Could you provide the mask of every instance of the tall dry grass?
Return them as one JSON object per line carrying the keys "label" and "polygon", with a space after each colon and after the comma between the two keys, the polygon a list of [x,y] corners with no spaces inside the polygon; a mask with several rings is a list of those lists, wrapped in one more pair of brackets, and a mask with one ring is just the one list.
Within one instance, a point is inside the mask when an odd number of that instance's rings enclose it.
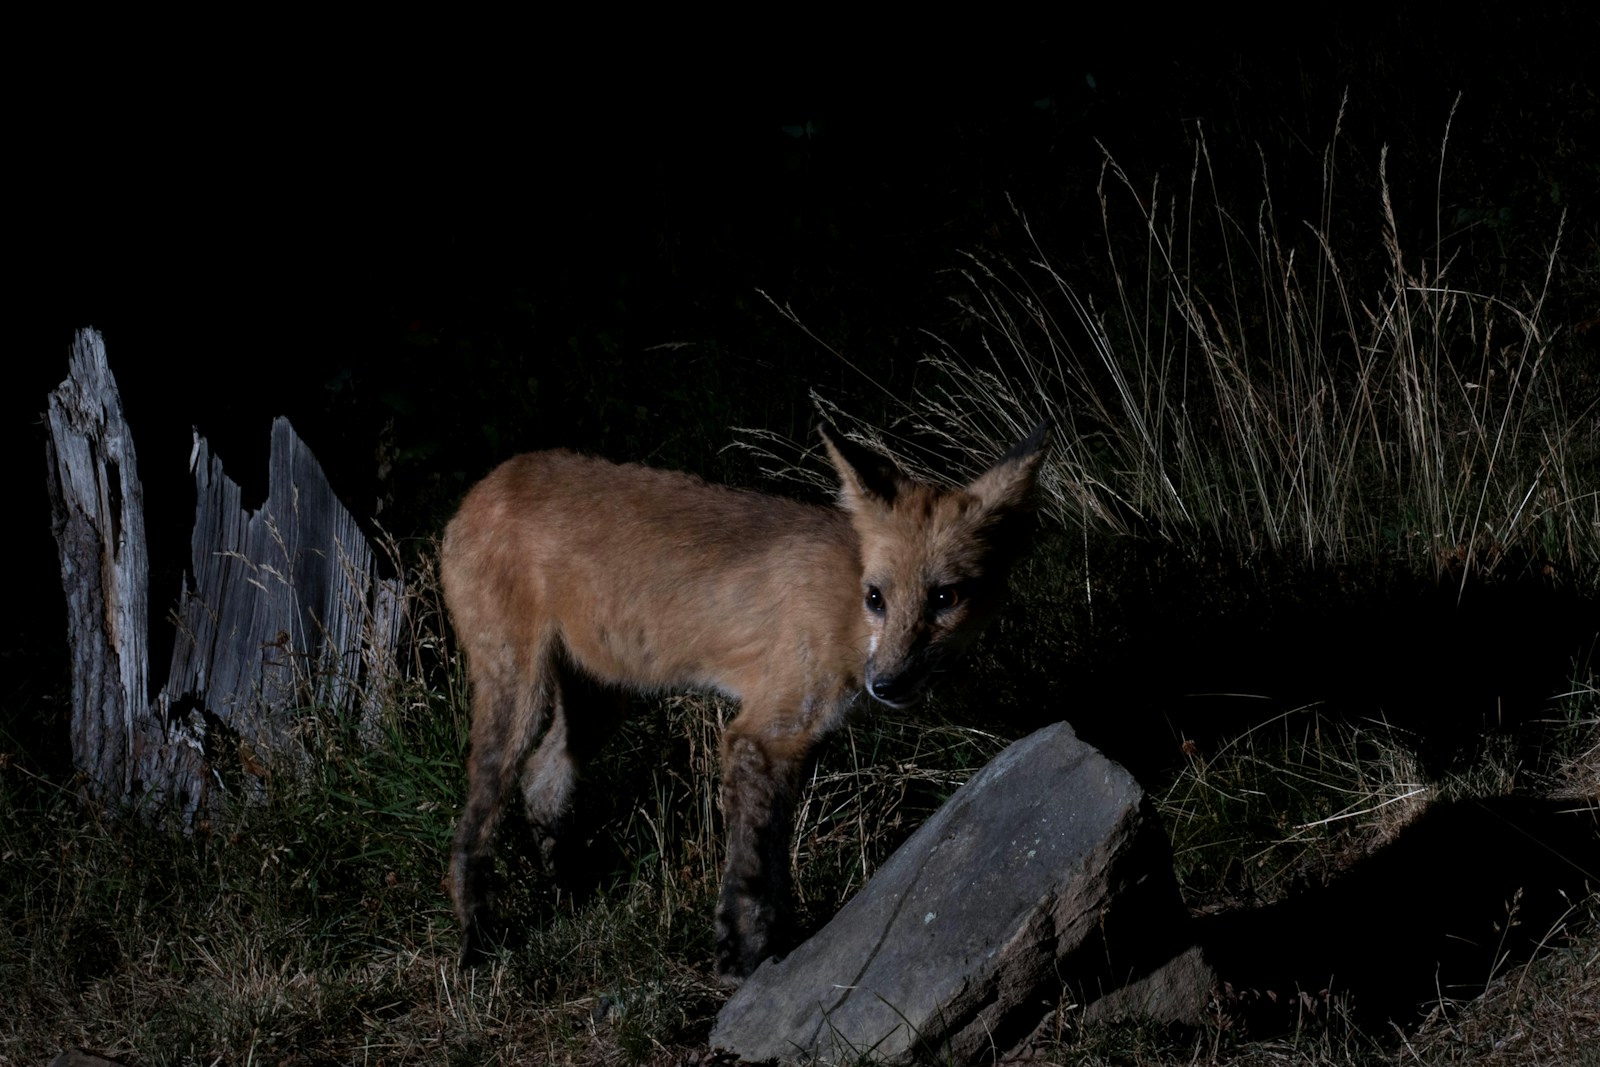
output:
{"label": "tall dry grass", "polygon": [[[1600,551],[1600,450],[1593,398],[1569,398],[1555,361],[1568,340],[1544,312],[1560,256],[1561,227],[1551,234],[1543,273],[1530,287],[1490,293],[1455,278],[1465,270],[1444,233],[1419,252],[1401,242],[1414,221],[1396,218],[1385,154],[1380,156],[1375,203],[1340,197],[1337,128],[1322,157],[1321,205],[1315,219],[1280,218],[1263,159],[1261,188],[1253,203],[1231,203],[1218,186],[1212,153],[1199,127],[1186,187],[1140,186],[1108,154],[1098,188],[1112,298],[1099,304],[1050,256],[1018,213],[1031,253],[1025,258],[969,254],[957,303],[968,327],[963,338],[928,333],[930,377],[889,435],[854,426],[930,477],[945,464],[924,461],[930,451],[962,457],[975,470],[1047,415],[1058,425],[1054,458],[1042,478],[1046,512],[1060,526],[1288,554],[1313,562],[1345,562],[1383,555],[1422,569],[1493,572],[1509,559],[1592,576]],[[1382,222],[1381,249],[1340,247],[1374,213]],[[1439,161],[1440,186],[1448,180],[1448,126]]]}

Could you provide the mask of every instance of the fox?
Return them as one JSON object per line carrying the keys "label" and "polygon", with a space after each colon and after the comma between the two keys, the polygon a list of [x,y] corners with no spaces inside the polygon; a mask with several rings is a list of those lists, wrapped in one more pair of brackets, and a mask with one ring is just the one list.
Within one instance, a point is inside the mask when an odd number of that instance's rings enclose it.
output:
{"label": "fox", "polygon": [[893,460],[844,436],[826,419],[817,428],[840,487],[833,506],[709,483],[695,476],[558,450],[524,454],[507,460],[470,489],[444,533],[439,564],[445,602],[466,661],[471,707],[466,799],[453,837],[449,881],[460,930],[460,965],[474,967],[493,953],[491,883],[496,831],[506,800],[518,787],[544,863],[557,867],[574,824],[574,795],[584,763],[596,753],[627,696],[685,689],[717,690],[740,704],[718,742],[725,856],[715,920],[716,970],[723,983],[736,986],[764,960],[785,950],[792,917],[789,849],[796,804],[823,741],[840,728],[861,694],[896,710],[916,705],[938,670],[964,650],[1000,610],[1010,573],[1026,544],[1026,517],[1050,430],[1048,419],[963,488],[942,488],[908,477]]}

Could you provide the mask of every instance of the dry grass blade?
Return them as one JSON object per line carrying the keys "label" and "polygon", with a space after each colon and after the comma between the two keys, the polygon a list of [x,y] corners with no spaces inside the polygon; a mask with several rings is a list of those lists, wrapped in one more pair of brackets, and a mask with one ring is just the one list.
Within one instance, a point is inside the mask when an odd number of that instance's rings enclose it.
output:
{"label": "dry grass blade", "polygon": [[[1108,154],[1099,190],[1116,303],[1097,309],[1058,270],[1018,213],[1032,252],[1024,266],[997,255],[969,256],[960,311],[977,330],[974,352],[931,332],[927,356],[935,383],[901,406],[903,430],[871,439],[924,477],[956,455],[974,472],[1045,414],[1058,426],[1052,460],[1041,479],[1045,510],[1062,527],[1154,534],[1177,542],[1287,551],[1313,562],[1342,562],[1398,554],[1422,566],[1461,576],[1495,570],[1506,558],[1548,560],[1571,574],[1588,574],[1600,552],[1596,494],[1573,489],[1600,460],[1600,442],[1579,432],[1588,412],[1572,411],[1546,368],[1553,336],[1542,316],[1559,262],[1559,225],[1536,292],[1503,297],[1450,285],[1451,260],[1441,240],[1431,261],[1415,262],[1402,246],[1384,156],[1378,172],[1386,272],[1374,300],[1356,299],[1334,237],[1346,227],[1335,211],[1334,160],[1338,124],[1324,158],[1320,217],[1288,228],[1276,218],[1264,159],[1262,198],[1251,219],[1223,206],[1204,132],[1196,127],[1194,167],[1182,198],[1139,188]],[[1130,214],[1145,238],[1139,246],[1121,239]],[[833,417],[857,433],[871,430],[835,411]],[[774,442],[750,436],[746,444],[771,451]],[[1220,255],[1225,268],[1219,277],[1208,266]],[[793,462],[768,469],[791,475]]]}

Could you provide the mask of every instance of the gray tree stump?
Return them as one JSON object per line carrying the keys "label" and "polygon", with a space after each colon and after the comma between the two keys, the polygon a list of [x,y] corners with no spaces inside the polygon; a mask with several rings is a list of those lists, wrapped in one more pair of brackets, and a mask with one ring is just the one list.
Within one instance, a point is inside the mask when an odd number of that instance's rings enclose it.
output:
{"label": "gray tree stump", "polygon": [[138,735],[148,699],[147,608],[148,564],[142,496],[133,443],[99,333],[81,330],[70,348],[68,377],[48,398],[47,470],[52,516],[68,610],[68,633],[72,662],[72,734],[75,766],[86,776],[89,793],[100,798],[123,799],[132,795],[139,760],[162,760],[152,749],[160,740]]}
{"label": "gray tree stump", "polygon": [[148,564],[140,487],[133,450],[101,338],[83,330],[73,344],[69,377],[49,398],[52,515],[68,603],[73,667],[73,754],[89,795],[102,802],[136,806],[189,827],[223,794],[259,800],[271,775],[298,775],[307,764],[319,719],[308,708],[358,716],[361,735],[372,740],[396,670],[395,659],[403,601],[403,581],[379,577],[371,547],[286,419],[273,422],[268,500],[254,512],[241,507],[240,490],[197,434],[191,460],[198,496],[190,566],[177,610],[178,628],[166,684],[152,699],[149,690],[147,611]]}

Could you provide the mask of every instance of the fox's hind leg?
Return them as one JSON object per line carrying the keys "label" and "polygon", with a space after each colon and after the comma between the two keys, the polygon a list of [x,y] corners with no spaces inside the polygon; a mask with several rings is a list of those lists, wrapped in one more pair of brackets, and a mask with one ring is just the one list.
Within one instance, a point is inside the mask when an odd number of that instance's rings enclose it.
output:
{"label": "fox's hind leg", "polygon": [[550,727],[523,767],[521,782],[526,813],[538,840],[544,868],[570,886],[582,882],[581,857],[573,855],[577,848],[574,799],[583,768],[613,732],[627,703],[625,693],[596,684],[557,655],[552,657],[549,674],[552,680],[553,714]]}
{"label": "fox's hind leg", "polygon": [[797,798],[812,761],[810,739],[802,735],[764,736],[761,722],[746,711],[731,724],[723,736],[721,801],[726,827],[727,855],[717,911],[716,927],[718,975],[733,984],[748,976],[765,958],[785,948],[791,925],[791,877],[789,847]]}
{"label": "fox's hind leg", "polygon": [[536,652],[528,664],[517,664],[514,650],[503,648],[469,652],[469,671],[472,687],[472,718],[466,802],[455,832],[451,861],[451,887],[462,936],[460,962],[463,967],[477,966],[489,954],[493,940],[489,928],[493,920],[490,893],[495,834],[507,795],[512,791],[525,755],[547,720],[554,701],[554,679],[548,652]]}

